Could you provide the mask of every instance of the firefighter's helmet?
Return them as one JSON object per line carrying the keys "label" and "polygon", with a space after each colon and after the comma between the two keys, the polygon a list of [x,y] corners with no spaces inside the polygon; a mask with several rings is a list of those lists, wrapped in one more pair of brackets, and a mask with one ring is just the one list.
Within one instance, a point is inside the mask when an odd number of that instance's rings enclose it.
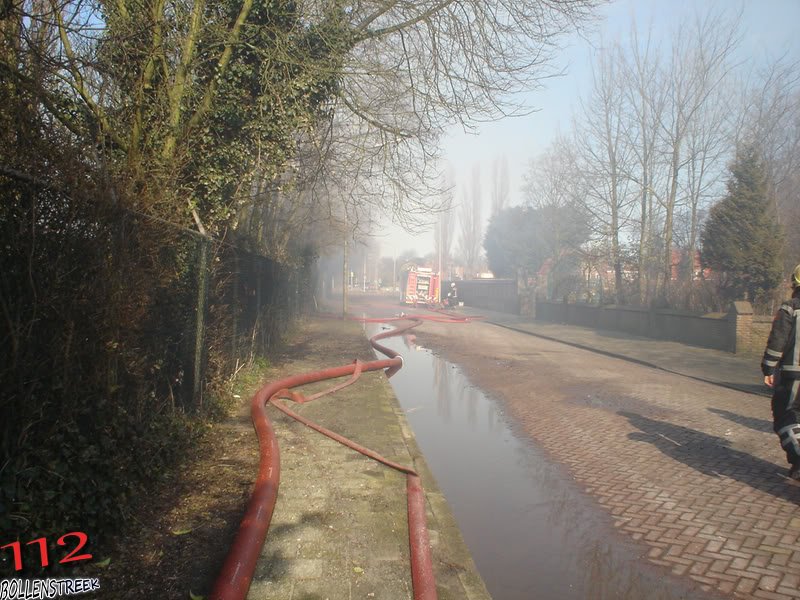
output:
{"label": "firefighter's helmet", "polygon": [[792,273],[791,280],[791,284],[794,289],[800,287],[800,263],[794,269]]}

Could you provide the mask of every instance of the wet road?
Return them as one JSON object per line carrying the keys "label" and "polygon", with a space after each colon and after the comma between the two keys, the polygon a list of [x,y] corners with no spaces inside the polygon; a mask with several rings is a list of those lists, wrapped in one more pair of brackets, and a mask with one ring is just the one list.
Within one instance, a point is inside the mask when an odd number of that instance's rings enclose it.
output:
{"label": "wet road", "polygon": [[767,405],[759,398],[480,323],[458,326],[425,323],[417,337],[452,364],[425,350],[406,348],[405,379],[392,380],[428,462],[448,498],[483,577],[495,598],[598,598],[797,597],[800,568],[800,520],[795,516],[800,492],[783,478],[782,456],[769,429]]}

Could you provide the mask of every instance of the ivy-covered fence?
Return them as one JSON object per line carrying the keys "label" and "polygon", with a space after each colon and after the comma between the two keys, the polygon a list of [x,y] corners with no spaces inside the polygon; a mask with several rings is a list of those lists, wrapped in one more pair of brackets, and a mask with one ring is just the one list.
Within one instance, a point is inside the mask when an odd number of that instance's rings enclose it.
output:
{"label": "ivy-covered fence", "polygon": [[0,531],[5,542],[79,529],[98,536],[121,523],[131,500],[183,453],[196,421],[213,414],[219,389],[238,365],[269,350],[308,300],[311,262],[300,260],[297,266],[283,265],[246,251],[229,242],[216,241],[195,232],[125,210],[0,178],[0,327]]}

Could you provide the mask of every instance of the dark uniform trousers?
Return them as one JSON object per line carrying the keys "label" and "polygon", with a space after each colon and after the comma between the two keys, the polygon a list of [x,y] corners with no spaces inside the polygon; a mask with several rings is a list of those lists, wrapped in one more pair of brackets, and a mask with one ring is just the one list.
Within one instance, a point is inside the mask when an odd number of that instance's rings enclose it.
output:
{"label": "dark uniform trousers", "polygon": [[800,379],[794,379],[780,378],[779,382],[774,388],[772,400],[772,409],[774,430],[779,436],[781,445],[786,453],[788,462],[795,464],[800,463],[800,424],[798,400],[798,389],[800,385]]}

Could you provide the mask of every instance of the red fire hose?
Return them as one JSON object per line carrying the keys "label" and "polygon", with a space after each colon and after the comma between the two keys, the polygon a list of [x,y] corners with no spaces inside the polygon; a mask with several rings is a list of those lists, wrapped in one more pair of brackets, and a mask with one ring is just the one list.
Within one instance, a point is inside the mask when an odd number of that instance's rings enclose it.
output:
{"label": "red fire hose", "polygon": [[[287,399],[302,403],[310,401],[354,383],[362,372],[384,370],[389,377],[402,367],[402,358],[396,352],[377,343],[379,339],[400,334],[428,320],[440,322],[464,323],[473,319],[445,313],[441,315],[418,315],[379,319],[357,319],[366,322],[385,322],[408,319],[409,324],[373,336],[370,341],[375,349],[390,358],[366,362],[357,361],[348,365],[293,376],[265,385],[254,396],[251,402],[251,414],[259,442],[260,461],[257,479],[243,519],[210,596],[210,600],[243,600],[247,595],[258,558],[264,543],[276,502],[280,476],[279,450],[276,437],[266,409],[268,403],[307,426],[383,464],[406,474],[409,539],[413,591],[415,600],[435,600],[437,596],[426,523],[424,494],[418,474],[411,468],[398,464],[383,457],[373,451],[316,424],[295,413],[277,400]],[[315,382],[343,377],[351,374],[350,380],[307,398],[291,388]]]}

